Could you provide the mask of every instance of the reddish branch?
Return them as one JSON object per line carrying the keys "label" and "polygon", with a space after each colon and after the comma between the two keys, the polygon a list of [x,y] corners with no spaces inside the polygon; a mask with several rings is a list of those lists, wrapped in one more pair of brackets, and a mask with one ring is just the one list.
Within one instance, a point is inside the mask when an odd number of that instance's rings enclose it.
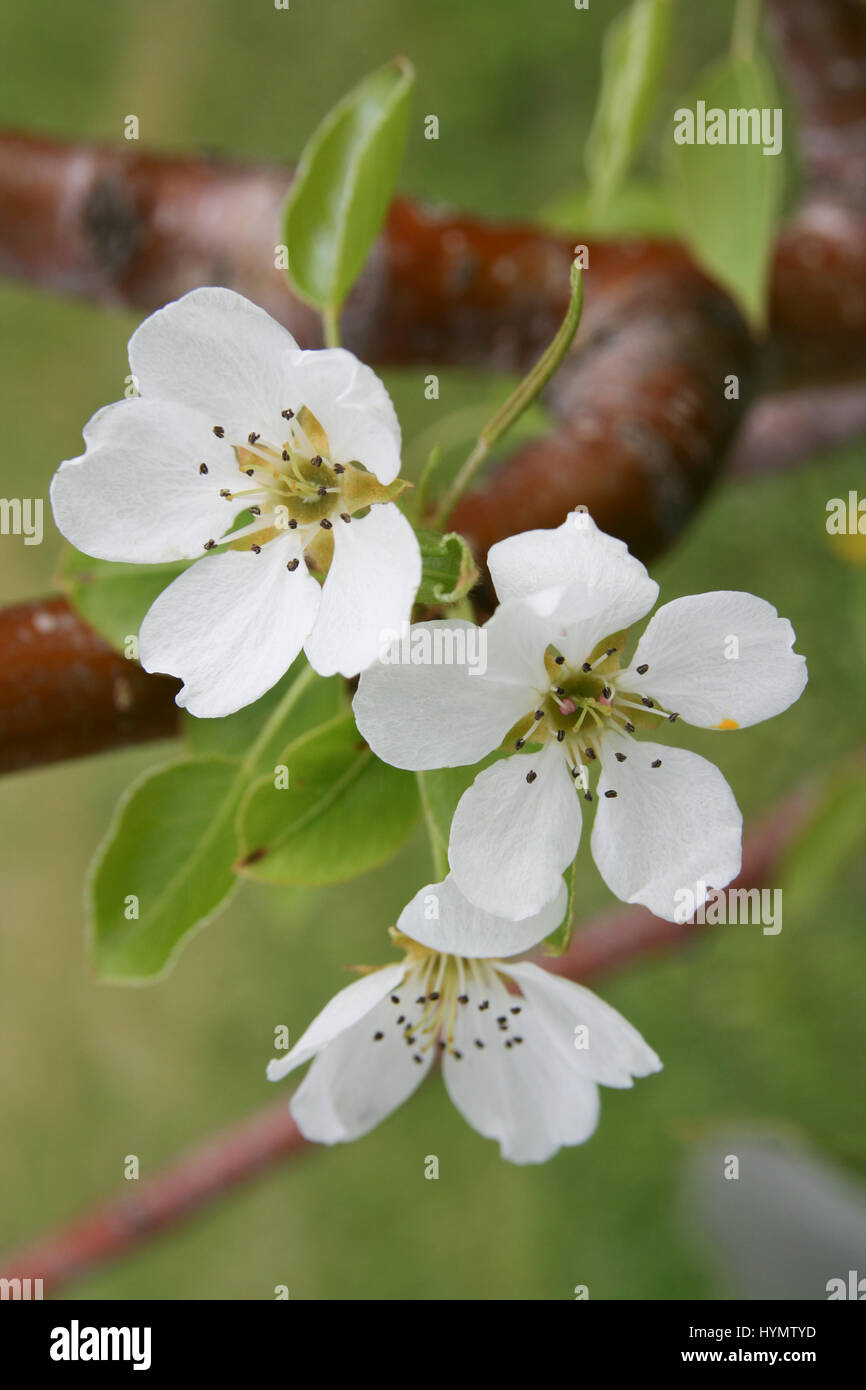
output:
{"label": "reddish branch", "polygon": [[[109,1260],[124,1256],[166,1228],[180,1224],[206,1205],[301,1150],[313,1150],[299,1133],[283,1101],[212,1136],[153,1177],[131,1184],[127,1193],[106,1202],[56,1232],[8,1256],[0,1270],[0,1278],[42,1278],[47,1292]],[[592,919],[578,932],[566,956],[543,962],[557,973],[579,981],[593,979],[689,941],[700,940],[707,927],[668,924],[641,908],[621,908]],[[742,873],[730,887],[760,887],[771,881],[792,841],[803,824],[810,797],[807,787],[778,804],[745,842]]]}

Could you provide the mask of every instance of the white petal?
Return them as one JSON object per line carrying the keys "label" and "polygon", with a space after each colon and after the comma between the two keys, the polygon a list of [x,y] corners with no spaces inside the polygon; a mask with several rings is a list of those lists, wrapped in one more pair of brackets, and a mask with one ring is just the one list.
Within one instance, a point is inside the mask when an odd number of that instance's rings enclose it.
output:
{"label": "white petal", "polygon": [[[686,721],[701,727],[744,728],[780,713],[800,697],[808,679],[805,659],[791,650],[796,637],[789,621],[779,617],[773,605],[751,594],[734,591],[719,591],[684,597],[666,604],[653,616],[638,645],[628,672],[619,678],[624,688],[650,695],[667,709],[679,712]],[[645,663],[650,667],[644,675],[638,675],[635,668]]]}
{"label": "white petal", "polygon": [[398,962],[360,977],[333,997],[317,1016],[288,1053],[271,1061],[267,1069],[268,1081],[279,1081],[364,1018],[400,985],[406,973],[406,962]]}
{"label": "white petal", "polygon": [[[461,1054],[458,1059],[450,1050],[443,1055],[443,1077],[451,1099],[466,1119],[480,1134],[499,1141],[503,1158],[516,1163],[543,1163],[562,1146],[582,1143],[592,1134],[597,1124],[599,1105],[597,1086],[578,1074],[550,1044],[547,1032],[528,1008],[509,1032],[500,1032],[493,1024],[494,1000],[485,1014],[479,1014],[473,994],[469,1004],[456,1012],[453,1049]],[[523,1039],[520,1044],[505,1047],[515,1034]],[[515,997],[504,995],[510,1005]],[[485,1045],[478,1048],[476,1038]]]}
{"label": "white petal", "polygon": [[401,432],[394,406],[384,385],[371,369],[344,348],[301,352],[292,362],[292,378],[299,395],[323,427],[328,437],[332,460],[342,463],[359,462],[386,485],[399,476],[401,460]]}
{"label": "white petal", "polygon": [[[535,915],[556,899],[561,890],[561,875],[577,854],[581,825],[581,809],[575,787],[558,744],[550,743],[537,755],[514,755],[498,762],[481,773],[459,801],[451,826],[449,861],[455,883],[469,900],[489,913],[516,921]],[[534,771],[537,777],[529,784],[526,776]]]}
{"label": "white petal", "polygon": [[285,428],[279,416],[283,408],[297,409],[300,403],[293,389],[292,365],[301,354],[291,334],[259,307],[229,289],[210,287],[194,290],[149,316],[129,340],[130,367],[142,396],[177,402],[204,412],[210,428],[219,424],[236,443],[254,429],[274,444],[282,441]]}
{"label": "white petal", "polygon": [[516,686],[527,692],[523,713],[537,706],[537,696],[548,691],[551,683],[544,664],[544,651],[562,633],[558,610],[565,591],[558,588],[519,599],[501,603],[482,630],[485,636],[488,680]]}
{"label": "white petal", "polygon": [[400,630],[408,620],[421,576],[421,561],[418,543],[411,525],[394,504],[374,505],[365,517],[346,523],[339,519],[334,522],[334,555],[324,586],[317,620],[305,647],[309,663],[322,675],[340,674],[350,678],[371,664],[381,653],[384,633]]}
{"label": "white petal", "polygon": [[549,1036],[551,1048],[560,1054],[564,1062],[589,1080],[617,1088],[630,1087],[634,1076],[644,1076],[662,1069],[660,1060],[634,1027],[619,1013],[586,988],[552,973],[531,962],[520,962],[515,964],[503,964],[501,970],[518,983],[532,1011],[532,1017],[543,1024]]}
{"label": "white petal", "polygon": [[421,889],[403,910],[397,924],[399,930],[418,943],[440,952],[477,958],[511,956],[527,950],[541,941],[557,928],[565,917],[568,895],[564,880],[560,879],[560,889],[553,901],[538,914],[516,922],[490,914],[471,904],[459,890],[450,874],[443,882],[429,885]]}
{"label": "white petal", "polygon": [[294,538],[286,536],[267,542],[259,553],[230,550],[218,556],[204,558],[176,579],[154,602],[141,625],[139,647],[141,663],[145,670],[165,672],[180,677],[185,683],[176,701],[198,717],[221,717],[254,702],[280,679],[298,654],[315,618],[321,590],[302,562],[294,572],[287,571],[287,562],[299,554]]}
{"label": "white petal", "polygon": [[[182,406],[133,398],[108,406],[94,416],[83,431],[87,449],[81,457],[63,462],[51,485],[51,502],[58,530],[82,552],[105,560],[150,563],[199,557],[208,539],[219,539],[246,504],[242,500],[228,501],[220,495],[220,489],[239,485],[240,476],[233,450],[210,433],[202,416]],[[207,464],[207,474],[200,473],[200,463]]]}
{"label": "white petal", "polygon": [[[602,746],[602,770],[597,791],[598,805],[592,835],[592,854],[608,886],[621,900],[643,904],[665,920],[675,921],[686,892],[696,895],[695,907],[704,901],[709,887],[722,888],[740,872],[742,817],[730,787],[716,766],[692,752],[649,742],[628,740],[608,734]],[[627,761],[617,764],[612,754],[618,749],[627,754]],[[610,800],[604,794],[610,788],[618,793]],[[650,765],[660,758],[660,768]]]}
{"label": "white petal", "polygon": [[[439,620],[411,626],[382,653],[388,658],[376,662],[362,673],[353,706],[358,729],[378,757],[394,766],[411,770],[472,765],[498,746],[509,729],[534,706],[534,693],[493,681],[479,669],[485,630],[463,620]],[[420,660],[412,664],[413,652]]]}
{"label": "white petal", "polygon": [[588,610],[597,611],[603,605],[607,612],[609,625],[602,637],[628,626],[651,609],[658,595],[658,585],[650,579],[642,563],[630,555],[625,543],[599,530],[587,512],[573,512],[559,528],[522,532],[492,546],[487,557],[489,569],[500,601],[521,597],[556,586],[576,586],[583,590]]}
{"label": "white petal", "polygon": [[[368,1132],[408,1098],[430,1070],[435,1050],[431,1045],[422,1051],[420,1038],[413,1045],[407,1044],[403,1026],[395,1022],[403,1010],[388,997],[318,1054],[305,1079],[290,1101],[290,1110],[305,1138],[327,1144],[355,1139]],[[412,992],[410,978],[402,986],[408,995]],[[412,1002],[399,994],[403,1006]]]}

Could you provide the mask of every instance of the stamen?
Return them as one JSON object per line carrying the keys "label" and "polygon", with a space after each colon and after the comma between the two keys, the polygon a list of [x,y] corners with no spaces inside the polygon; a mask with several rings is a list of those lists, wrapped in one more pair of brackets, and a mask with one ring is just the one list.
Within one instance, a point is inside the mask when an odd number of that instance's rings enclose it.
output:
{"label": "stamen", "polygon": [[651,762],[651,768],[659,768],[662,764],[662,759],[656,759]]}
{"label": "stamen", "polygon": [[208,473],[208,467],[206,463],[202,462],[199,466],[199,473],[203,475]]}
{"label": "stamen", "polygon": [[294,416],[294,411],[291,409],[281,410],[281,415],[285,420],[290,421]]}
{"label": "stamen", "polygon": [[373,1040],[376,1041],[382,1040],[384,1037],[384,1033],[381,1031],[377,1031],[373,1036]]}
{"label": "stamen", "polygon": [[614,755],[617,761],[621,763],[626,761],[626,755],[621,752],[617,751]]}
{"label": "stamen", "polygon": [[649,665],[645,663],[636,668],[636,672],[641,675],[645,674],[649,669]]}
{"label": "stamen", "polygon": [[604,792],[605,797],[609,799],[616,798],[618,794],[615,790],[609,789]]}
{"label": "stamen", "polygon": [[298,558],[294,558],[288,562],[286,567],[290,572],[294,572],[298,568],[299,564]]}
{"label": "stamen", "polygon": [[565,738],[565,731],[561,729],[557,731],[556,736],[558,742],[563,742]]}
{"label": "stamen", "polygon": [[261,553],[262,547],[256,543],[252,543],[251,548],[252,552],[258,555]]}
{"label": "stamen", "polygon": [[228,500],[232,500],[232,494],[230,489],[226,488],[220,490],[220,496]]}
{"label": "stamen", "polygon": [[563,665],[565,661],[565,657],[562,655],[558,655],[554,658],[555,664],[559,665]]}
{"label": "stamen", "polygon": [[206,551],[215,548],[217,543],[214,539],[210,539],[204,543],[204,548]]}
{"label": "stamen", "polygon": [[526,782],[531,784],[535,781],[537,777],[537,773],[533,770],[526,774]]}
{"label": "stamen", "polygon": [[351,515],[345,512],[340,514],[340,519],[346,524],[350,524],[351,520]]}
{"label": "stamen", "polygon": [[261,436],[257,433],[253,431],[248,434],[248,442],[250,445],[254,445],[257,443]]}
{"label": "stamen", "polygon": [[219,425],[215,425],[213,428],[213,433],[217,438],[222,439],[225,432],[223,427]]}
{"label": "stamen", "polygon": [[332,529],[332,524],[327,518],[323,518],[319,523],[321,528],[327,530]]}
{"label": "stamen", "polygon": [[309,461],[312,466],[317,467],[321,466],[323,461],[321,455],[314,455]]}
{"label": "stamen", "polygon": [[333,463],[332,468],[334,472],[339,475],[345,473],[345,467],[341,464],[337,463]]}

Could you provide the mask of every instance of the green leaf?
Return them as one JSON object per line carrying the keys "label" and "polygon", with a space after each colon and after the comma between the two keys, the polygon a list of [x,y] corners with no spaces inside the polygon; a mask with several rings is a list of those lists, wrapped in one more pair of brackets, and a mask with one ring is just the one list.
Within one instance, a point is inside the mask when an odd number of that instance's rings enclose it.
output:
{"label": "green leaf", "polygon": [[674,134],[688,135],[690,123],[696,143],[678,143],[672,138],[667,162],[669,182],[680,229],[698,262],[732,294],[753,326],[761,329],[766,321],[768,276],[784,177],[781,155],[764,155],[762,143],[698,144],[702,123],[697,102],[703,102],[708,121],[711,110],[724,111],[727,128],[729,111],[775,109],[778,105],[771,73],[758,58],[732,57],[707,70],[677,110]]}
{"label": "green leaf", "polygon": [[789,848],[780,872],[785,910],[803,916],[816,912],[827,902],[843,864],[866,841],[866,774],[862,766],[833,777],[804,829]]}
{"label": "green leaf", "polygon": [[70,546],[64,550],[56,579],[73,606],[89,624],[115,648],[123,652],[127,637],[138,635],[142,620],[157,597],[192,562],[184,561],[147,565],[116,563],[85,556]]}
{"label": "green leaf", "polygon": [[319,309],[337,312],[363,265],[386,215],[405,147],[414,70],[406,58],[398,58],[368,76],[336,105],[319,126],[305,148],[287,200],[284,217],[284,239],[289,251],[289,274],[296,291]]}
{"label": "green leaf", "polygon": [[430,604],[455,603],[467,595],[478,580],[478,571],[468,544],[462,536],[454,532],[443,535],[437,532],[417,531],[422,561],[422,578],[416,597],[417,602]]}
{"label": "green leaf", "polygon": [[224,905],[236,881],[232,868],[235,850],[235,814],[244,783],[236,763],[213,757],[198,757],[169,764],[143,775],[122,798],[93,866],[88,890],[92,959],[101,976],[120,980],[153,979],[169,965],[185,935],[208,920]]}
{"label": "green leaf", "polygon": [[672,0],[634,0],[630,7],[613,21],[606,32],[603,51],[601,84],[595,115],[585,151],[585,162],[590,182],[593,202],[598,213],[602,212],[620,185],[642,139],[656,99],[666,59],[671,25]]}
{"label": "green leaf", "polygon": [[410,835],[421,809],[415,777],[379,761],[360,737],[350,714],[343,714],[293,741],[279,759],[288,768],[288,786],[279,786],[272,772],[261,777],[248,791],[239,810],[238,825],[241,855],[237,871],[262,882],[301,885],[321,885],[351,879],[390,858]]}
{"label": "green leaf", "polygon": [[568,897],[565,915],[562,922],[557,929],[548,936],[545,941],[545,953],[552,956],[561,956],[567,951],[572,939],[575,924],[577,883],[578,879],[577,857],[566,872],[568,891]]}
{"label": "green leaf", "polygon": [[577,238],[592,236],[614,237],[632,235],[672,236],[676,230],[676,220],[667,189],[661,184],[642,179],[631,179],[617,189],[603,206],[599,206],[592,194],[584,190],[561,196],[542,206],[537,221],[550,230]]}
{"label": "green leaf", "polygon": [[257,756],[257,771],[273,762],[289,742],[307,730],[334,717],[347,702],[346,688],[341,677],[317,678],[305,688],[283,717],[279,717],[279,708],[289,688],[307,666],[302,654],[279,683],[257,701],[229,716],[214,719],[198,718],[184,712],[183,732],[191,752],[216,754],[228,757],[242,757],[261,734],[269,720],[277,719],[267,736],[266,745]]}

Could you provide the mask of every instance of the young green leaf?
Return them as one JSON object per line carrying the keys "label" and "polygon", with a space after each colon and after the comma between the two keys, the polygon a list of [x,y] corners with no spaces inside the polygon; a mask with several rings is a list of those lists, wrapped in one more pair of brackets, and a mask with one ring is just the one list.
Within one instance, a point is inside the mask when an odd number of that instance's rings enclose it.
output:
{"label": "young green leaf", "polygon": [[190,561],[168,562],[161,564],[125,564],[91,558],[68,546],[63,553],[57,577],[57,581],[72,605],[90,625],[116,649],[124,652],[129,636],[137,637],[142,620],[156,598],[188,565]]}
{"label": "young green leaf", "polygon": [[163,972],[190,931],[213,917],[225,903],[236,882],[232,867],[235,854],[235,813],[244,785],[236,762],[213,757],[199,757],[174,762],[146,773],[124,795],[93,864],[88,892],[92,960],[101,976],[125,981],[151,979]]}
{"label": "young green leaf", "polygon": [[454,532],[443,535],[437,532],[417,531],[422,560],[422,578],[416,597],[417,602],[430,604],[455,603],[467,595],[478,579],[478,571],[468,544],[462,536]]}
{"label": "young green leaf", "polygon": [[[766,319],[770,260],[782,190],[783,168],[780,154],[766,154],[761,129],[761,112],[774,113],[778,108],[771,74],[758,58],[731,57],[705,72],[677,111],[667,161],[669,182],[680,229],[699,263],[732,294],[753,326],[762,328]],[[722,135],[724,128],[726,143],[709,143]],[[729,142],[732,125],[736,142]]]}
{"label": "young green leaf", "polygon": [[666,59],[671,23],[672,0],[633,0],[632,4],[610,24],[605,36],[600,92],[585,152],[585,162],[591,186],[591,203],[597,216],[601,214],[621,183],[641,141],[657,95]]}
{"label": "young green leaf", "polygon": [[208,753],[230,757],[243,757],[271,720],[275,721],[265,740],[266,745],[256,757],[255,774],[274,762],[283,748],[302,733],[334,717],[349,702],[342,677],[317,677],[302,690],[296,702],[286,709],[283,703],[288,691],[306,668],[306,659],[301,655],[280,682],[257,701],[226,717],[215,719],[200,719],[184,712],[182,729],[189,749],[195,753]]}
{"label": "young green leaf", "polygon": [[289,251],[289,276],[298,293],[321,310],[336,314],[361,269],[383,222],[392,194],[405,147],[414,70],[406,58],[398,58],[368,76],[336,105],[318,127],[305,148],[287,199],[284,217],[284,239]]}
{"label": "young green leaf", "polygon": [[237,815],[241,855],[237,871],[263,882],[302,885],[321,885],[351,879],[391,857],[412,832],[420,809],[415,777],[380,762],[360,738],[351,715],[346,713],[296,739],[281,755],[280,762],[287,770],[287,776],[263,775],[248,791]]}

